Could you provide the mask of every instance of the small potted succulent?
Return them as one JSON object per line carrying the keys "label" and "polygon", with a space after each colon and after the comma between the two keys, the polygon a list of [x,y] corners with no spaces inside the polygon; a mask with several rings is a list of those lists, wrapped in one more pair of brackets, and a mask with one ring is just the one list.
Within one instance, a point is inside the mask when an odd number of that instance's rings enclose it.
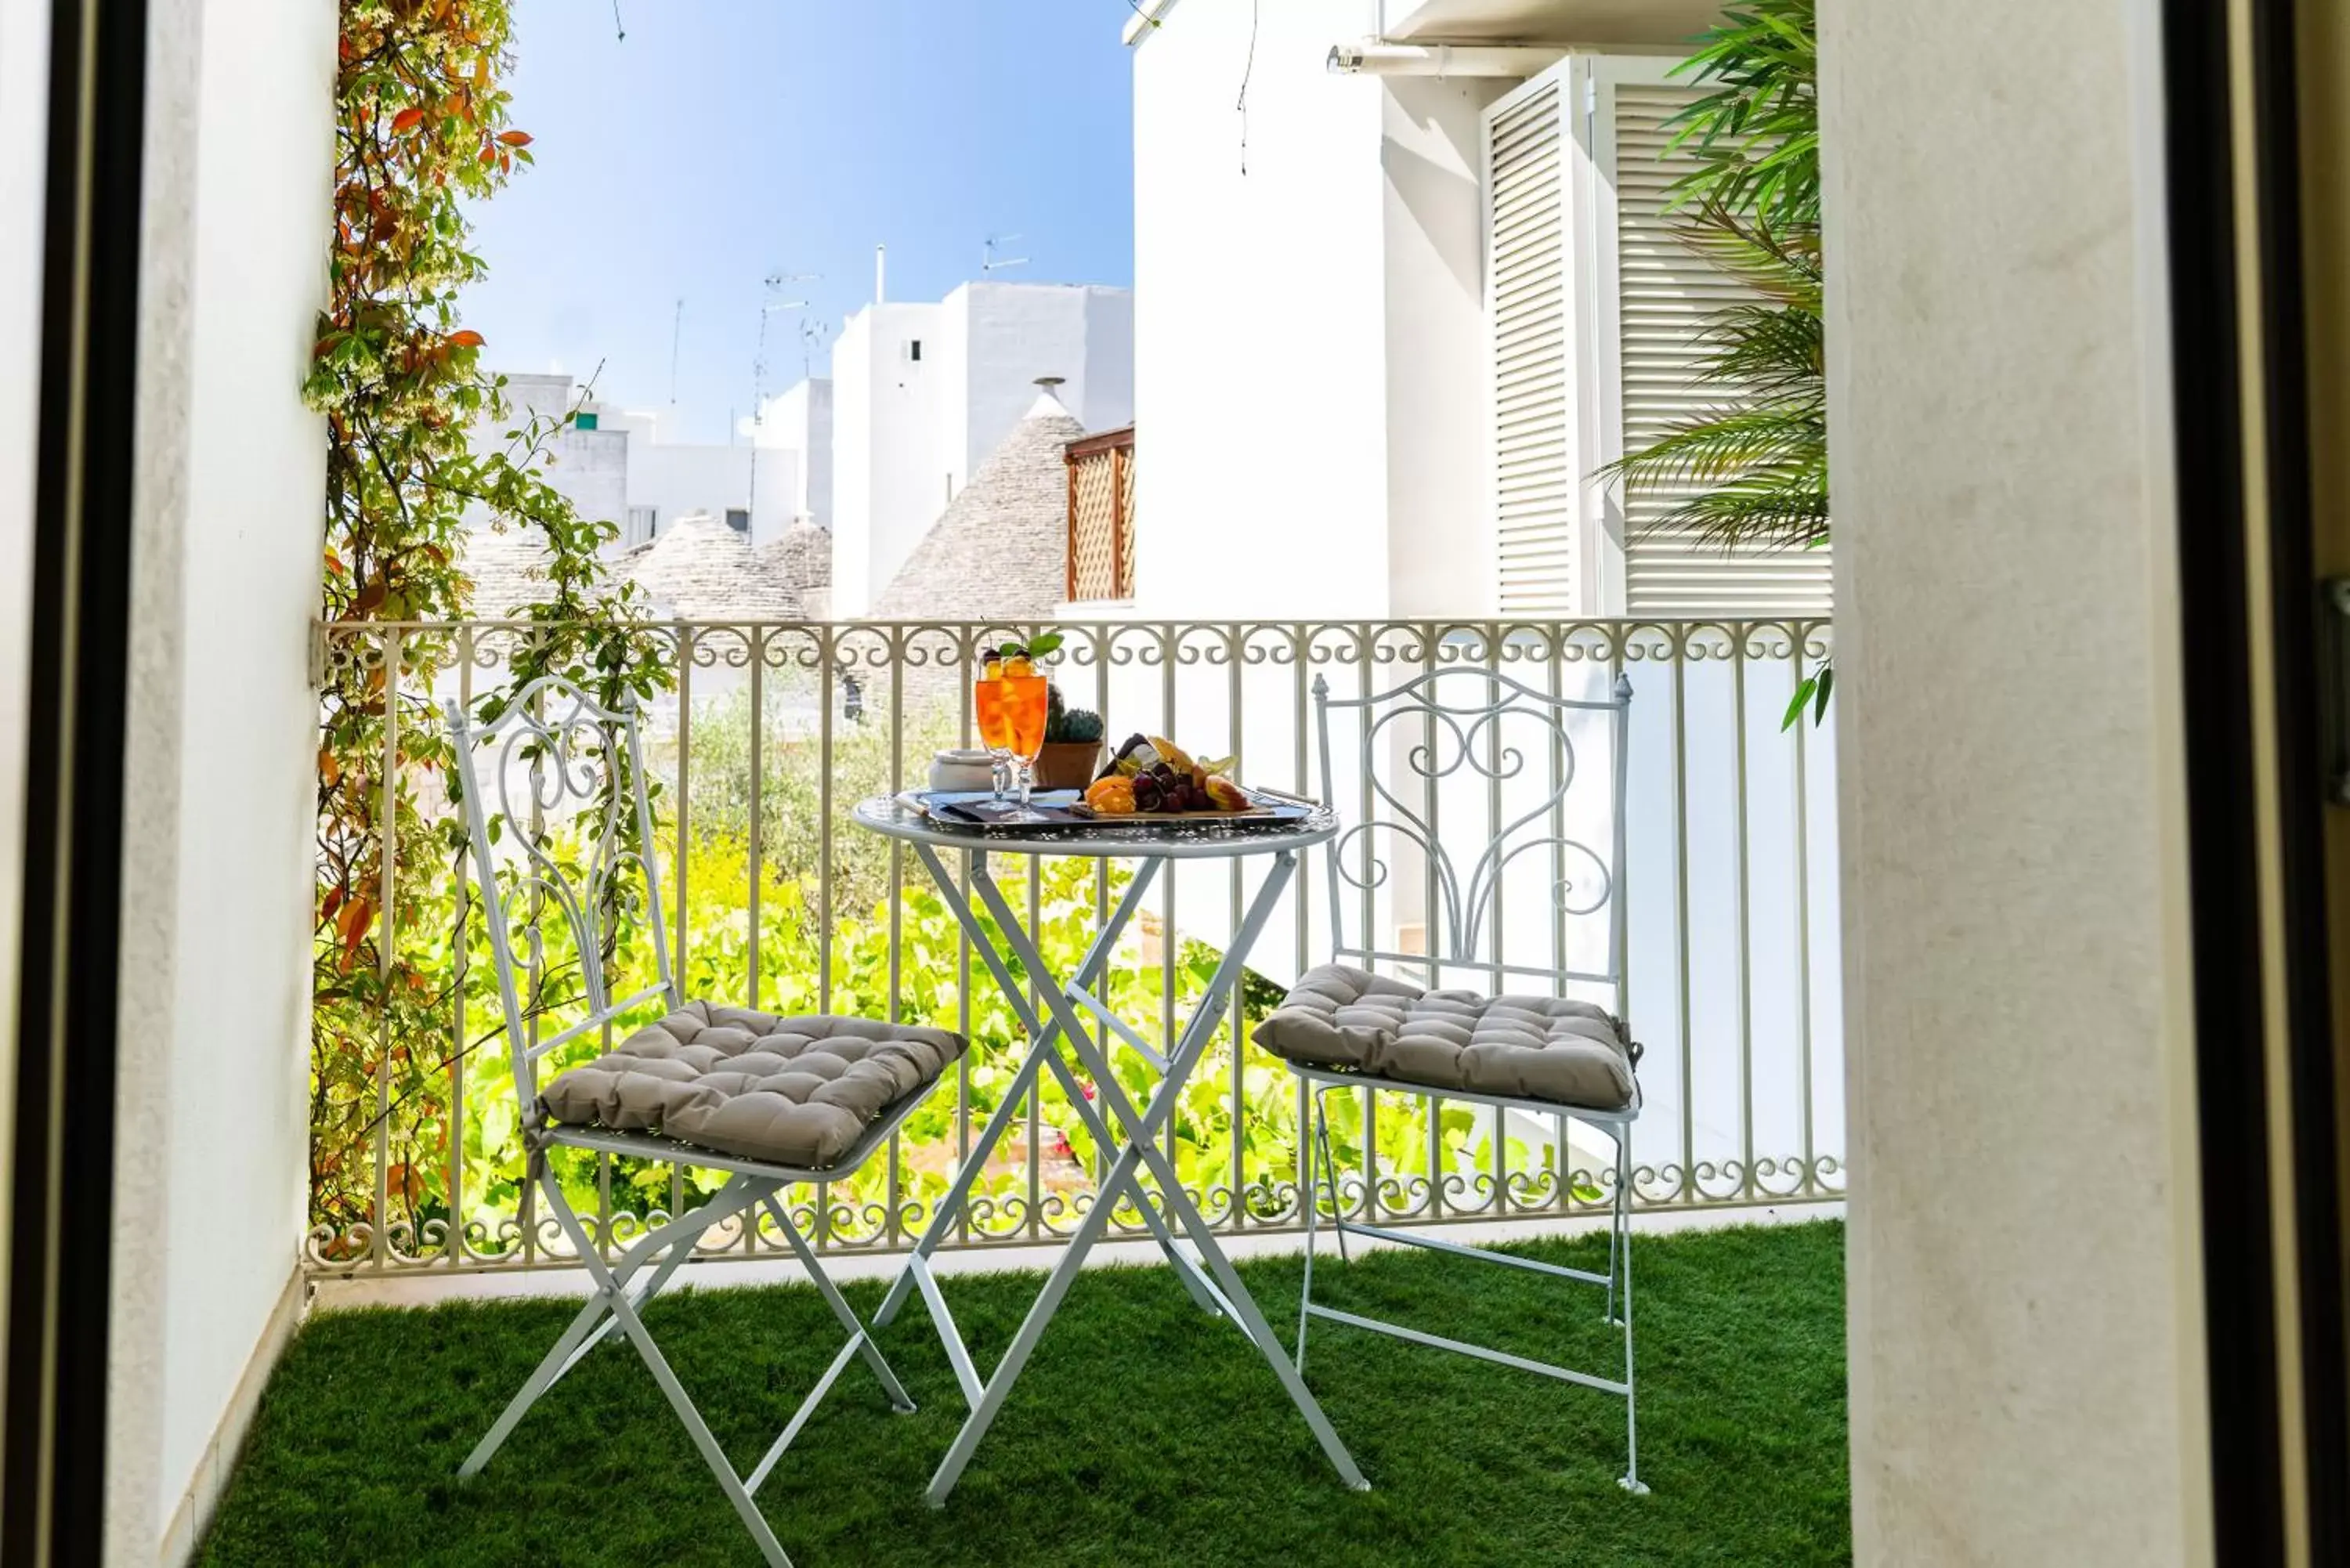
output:
{"label": "small potted succulent", "polygon": [[1041,789],[1073,789],[1082,791],[1089,785],[1097,772],[1105,729],[1101,716],[1088,710],[1066,708],[1058,686],[1050,689],[1045,740],[1035,766],[1035,786]]}

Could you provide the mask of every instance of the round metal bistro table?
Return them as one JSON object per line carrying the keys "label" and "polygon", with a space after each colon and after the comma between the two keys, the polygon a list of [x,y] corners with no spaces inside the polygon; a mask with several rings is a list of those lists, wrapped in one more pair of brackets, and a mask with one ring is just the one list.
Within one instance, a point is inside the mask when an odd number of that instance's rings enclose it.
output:
{"label": "round metal bistro table", "polygon": [[[917,1290],[935,1324],[971,1412],[926,1492],[932,1507],[944,1504],[1122,1197],[1141,1213],[1177,1276],[1201,1306],[1235,1325],[1261,1353],[1346,1484],[1365,1490],[1367,1484],[1188,1195],[1159,1138],[1216,1029],[1219,1014],[1296,867],[1299,851],[1336,836],[1336,812],[1319,805],[1296,824],[1246,826],[1195,818],[1071,827],[968,826],[941,821],[891,795],[860,802],[853,813],[859,826],[910,844],[1031,1037],[1022,1064],[899,1273],[875,1320],[877,1329],[889,1324]],[[994,1372],[983,1381],[944,1301],[928,1262],[963,1215],[974,1181],[1044,1070],[1060,1078],[1073,1111],[1114,1159],[1094,1199]],[[1243,857],[1268,861],[1260,886],[1197,1007],[1174,1037],[1155,1044],[1112,1012],[1097,991],[1120,934],[1169,861]],[[1055,976],[989,869],[996,856],[1113,857],[1137,862],[1133,877],[1069,976]],[[1159,1085],[1139,1108],[1128,1099],[1089,1027],[1093,1020],[1106,1026],[1159,1072]],[[955,851],[968,861],[968,885],[996,925],[993,940],[946,857]],[[1035,981],[1041,1015],[1008,960]],[[1087,1074],[1100,1099],[1088,1099],[1076,1075]]]}

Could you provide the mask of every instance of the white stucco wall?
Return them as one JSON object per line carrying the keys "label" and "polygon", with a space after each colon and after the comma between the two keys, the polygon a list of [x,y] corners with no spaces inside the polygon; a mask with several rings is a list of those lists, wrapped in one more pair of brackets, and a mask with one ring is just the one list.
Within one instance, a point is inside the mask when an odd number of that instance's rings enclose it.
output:
{"label": "white stucco wall", "polygon": [[553,487],[568,498],[583,520],[625,524],[630,477],[630,438],[625,431],[598,430],[565,429],[553,434],[546,441],[541,472]]}
{"label": "white stucco wall", "polygon": [[[1291,0],[1261,8],[1252,68],[1249,0],[1188,0],[1134,51],[1138,608],[1143,615],[1305,617],[1381,614],[1388,605],[1385,219],[1382,128],[1385,90],[1375,79],[1331,78],[1323,64],[1332,43],[1362,35],[1367,16],[1361,0]],[[1248,71],[1246,173],[1234,98]]]}
{"label": "white stucco wall", "polygon": [[141,415],[130,793],[134,816],[151,819],[126,840],[125,1014],[116,1264],[116,1398],[109,1440],[109,1561],[151,1560],[189,1492],[218,1479],[213,1439],[255,1363],[283,1329],[304,1226],[315,700],[307,681],[308,628],[315,610],[325,434],[298,396],[325,285],[336,10],[322,0],[291,7],[264,0],[203,0],[200,9],[160,10],[151,85],[169,75],[150,129],[184,149],[160,156],[150,140],[140,400]]}
{"label": "white stucco wall", "polygon": [[[943,321],[936,303],[876,305],[849,316],[833,349],[835,556],[832,591],[833,614],[845,618],[862,614],[946,504],[951,462],[938,448],[939,412],[946,383],[938,354]],[[923,344],[923,359],[910,359],[906,345],[918,340]]]}
{"label": "white stucco wall", "polygon": [[625,455],[625,480],[628,506],[656,508],[660,531],[690,512],[702,511],[723,520],[728,508],[751,510],[754,538],[771,539],[788,521],[798,482],[795,452],[760,441],[754,464],[753,443],[728,446],[694,443],[667,444],[631,430]]}
{"label": "white stucco wall", "polygon": [[[872,306],[851,316],[833,348],[829,408],[831,451],[828,501],[835,540],[833,613],[846,618],[864,614],[981,463],[1010,434],[1037,398],[1037,377],[1063,376],[1062,400],[1089,428],[1114,428],[1132,419],[1133,324],[1131,291],[1090,286],[981,283],[961,286],[941,302]],[[921,360],[909,358],[908,343],[921,342]]]}
{"label": "white stucco wall", "polygon": [[1036,400],[1038,377],[1063,377],[1055,396],[1090,431],[1118,428],[1132,420],[1133,365],[1133,294],[1127,290],[1091,286],[976,283],[962,286],[942,301],[941,368],[947,378],[939,438],[958,490],[1015,427]]}
{"label": "white stucco wall", "polygon": [[1390,611],[1397,616],[1462,616],[1490,612],[1499,597],[1492,489],[1492,358],[1485,294],[1485,182],[1482,110],[1518,82],[1492,79],[1391,78],[1385,85],[1380,150],[1385,192],[1383,216]]}
{"label": "white stucco wall", "polygon": [[831,527],[833,510],[833,383],[829,377],[806,379],[769,402],[764,422],[777,444],[797,454],[796,486],[785,521],[803,515],[821,527]]}
{"label": "white stucco wall", "polygon": [[[477,447],[500,450],[511,448],[503,432],[527,417],[558,418],[577,407],[597,421],[596,429],[563,429],[547,437],[540,472],[551,485],[571,501],[583,517],[627,526],[630,509],[653,508],[657,533],[685,514],[702,512],[723,519],[729,509],[748,509],[754,541],[776,537],[806,503],[801,443],[806,440],[807,417],[778,420],[792,395],[770,400],[770,420],[754,427],[746,421],[740,439],[727,445],[680,442],[668,439],[675,426],[672,410],[629,410],[582,397],[582,389],[567,373],[505,373],[510,415],[504,421],[484,421],[473,432]],[[815,416],[829,442],[830,404],[827,397]],[[824,492],[829,504],[828,452]]]}
{"label": "white stucco wall", "polygon": [[[2175,625],[2180,601],[2167,487],[2158,180],[2152,178],[2144,5],[2044,7],[2029,0],[1831,0],[1821,7],[1835,583],[1850,1121],[1849,1331],[1856,1560],[1862,1564],[2036,1563],[2143,1568],[2209,1561],[2199,1276],[2196,1246]],[[1919,64],[1997,58],[1995,77]]]}

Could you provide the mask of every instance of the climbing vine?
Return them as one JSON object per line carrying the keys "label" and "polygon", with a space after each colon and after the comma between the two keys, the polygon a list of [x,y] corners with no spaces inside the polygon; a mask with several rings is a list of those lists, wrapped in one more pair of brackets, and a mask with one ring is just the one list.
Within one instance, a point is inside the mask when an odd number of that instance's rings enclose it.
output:
{"label": "climbing vine", "polygon": [[[450,795],[448,747],[430,694],[459,652],[445,624],[473,608],[462,544],[473,529],[524,530],[545,543],[540,600],[519,612],[536,625],[495,670],[477,671],[485,717],[536,675],[559,670],[611,701],[652,695],[662,677],[633,589],[608,582],[598,556],[618,532],[610,520],[584,518],[541,475],[548,441],[576,415],[515,417],[482,358],[484,337],[461,323],[459,296],[486,268],[469,246],[468,205],[491,197],[532,160],[530,135],[510,124],[511,9],[505,0],[342,0],[335,111],[337,149],[328,290],[304,392],[328,424],[320,614],[338,632],[321,638],[316,907],[311,1090],[313,1219],[326,1234],[364,1236],[380,1180],[390,1204],[385,1223],[423,1224],[434,1206],[429,1174],[451,1134],[443,1084],[448,1038],[445,991],[464,981],[432,959],[424,940],[466,917],[446,877],[413,876],[421,860],[451,865],[463,847],[445,813],[425,807]],[[386,908],[387,872],[397,860],[399,892]],[[348,636],[348,623],[383,623],[380,633]]]}

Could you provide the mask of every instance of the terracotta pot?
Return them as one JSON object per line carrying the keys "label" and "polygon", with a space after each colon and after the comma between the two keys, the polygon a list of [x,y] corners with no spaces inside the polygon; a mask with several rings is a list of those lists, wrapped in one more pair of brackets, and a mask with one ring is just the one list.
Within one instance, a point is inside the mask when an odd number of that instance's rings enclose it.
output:
{"label": "terracotta pot", "polygon": [[1097,741],[1079,742],[1047,742],[1041,747],[1035,767],[1035,784],[1038,789],[1084,789],[1092,783],[1098,770],[1103,743]]}

